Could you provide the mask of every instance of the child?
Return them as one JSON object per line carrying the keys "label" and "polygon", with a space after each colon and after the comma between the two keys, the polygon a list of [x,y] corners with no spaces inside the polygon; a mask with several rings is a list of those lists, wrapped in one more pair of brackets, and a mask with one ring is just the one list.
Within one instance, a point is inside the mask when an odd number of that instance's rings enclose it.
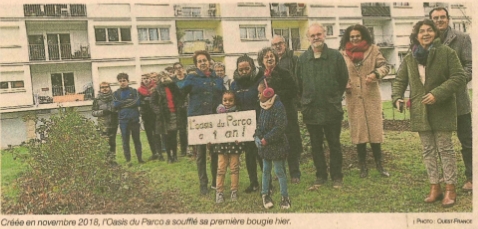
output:
{"label": "child", "polygon": [[[224,202],[224,198],[223,194],[224,188],[224,180],[228,165],[229,165],[231,177],[231,201],[237,201],[237,194],[239,179],[239,158],[240,154],[243,150],[243,144],[236,141],[235,143],[226,143],[218,144],[214,145],[213,153],[218,153],[218,165],[216,183],[216,203],[218,204]],[[234,112],[237,110],[235,105],[236,101],[235,95],[233,91],[228,90],[223,93],[222,103],[216,109],[217,113],[223,113]]]}
{"label": "child", "polygon": [[125,73],[118,73],[117,78],[120,88],[114,92],[113,98],[114,104],[114,108],[118,110],[118,116],[119,122],[123,143],[123,147],[124,153],[126,160],[130,166],[131,157],[129,141],[130,139],[130,133],[131,133],[133,140],[138,161],[141,164],[145,163],[142,159],[142,148],[140,140],[140,135],[139,112],[138,108],[140,104],[139,96],[137,90],[129,86],[129,76]]}
{"label": "child", "polygon": [[178,107],[183,104],[180,92],[177,86],[166,72],[160,72],[156,89],[151,96],[151,107],[156,115],[156,132],[162,135],[165,142],[167,155],[169,164],[177,161],[177,134],[178,124],[181,120],[177,118]]}
{"label": "child", "polygon": [[[284,162],[287,157],[289,146],[285,133],[285,129],[287,124],[287,119],[285,109],[278,96],[270,92],[265,80],[260,82],[258,87],[261,110],[254,136],[255,142],[258,148],[258,152],[263,160],[262,189],[261,195],[262,193],[263,204],[266,209],[272,208],[273,204],[269,191],[269,185],[271,177],[271,173],[272,165],[274,165],[274,169],[279,181],[282,198],[280,205],[281,209],[289,209],[291,204],[287,190],[287,179],[285,172]],[[263,91],[268,90],[266,93]]]}

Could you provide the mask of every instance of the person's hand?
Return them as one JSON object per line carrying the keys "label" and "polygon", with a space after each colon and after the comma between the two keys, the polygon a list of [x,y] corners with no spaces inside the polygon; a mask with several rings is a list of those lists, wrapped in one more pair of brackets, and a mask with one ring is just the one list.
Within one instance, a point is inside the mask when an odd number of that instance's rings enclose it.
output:
{"label": "person's hand", "polygon": [[365,81],[367,82],[364,82],[368,85],[376,81],[377,79],[375,73],[371,73],[367,75]]}
{"label": "person's hand", "polygon": [[240,142],[237,140],[235,141],[236,145],[239,145]]}
{"label": "person's hand", "polygon": [[403,112],[403,108],[404,100],[402,99],[398,99],[395,104],[396,107],[399,112]]}
{"label": "person's hand", "polygon": [[255,138],[254,136],[254,142],[257,148],[260,149],[262,146],[261,140],[256,136]]}
{"label": "person's hand", "polygon": [[352,87],[349,81],[346,86],[345,90],[347,94],[351,94],[352,92]]}
{"label": "person's hand", "polygon": [[263,138],[262,137],[261,142],[262,146],[266,146],[267,144],[266,140]]}
{"label": "person's hand", "polygon": [[435,103],[436,101],[436,100],[433,94],[429,93],[427,94],[426,95],[422,97],[422,102],[423,104],[427,104],[430,105]]}

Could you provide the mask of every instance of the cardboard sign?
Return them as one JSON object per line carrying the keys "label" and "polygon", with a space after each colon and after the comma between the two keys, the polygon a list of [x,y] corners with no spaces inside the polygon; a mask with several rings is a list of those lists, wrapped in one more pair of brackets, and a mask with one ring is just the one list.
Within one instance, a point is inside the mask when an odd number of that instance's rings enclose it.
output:
{"label": "cardboard sign", "polygon": [[235,112],[198,116],[188,117],[188,145],[198,145],[210,143],[220,143],[233,142],[237,141],[242,142],[253,141],[253,137],[256,127],[256,112],[252,109],[251,111]]}

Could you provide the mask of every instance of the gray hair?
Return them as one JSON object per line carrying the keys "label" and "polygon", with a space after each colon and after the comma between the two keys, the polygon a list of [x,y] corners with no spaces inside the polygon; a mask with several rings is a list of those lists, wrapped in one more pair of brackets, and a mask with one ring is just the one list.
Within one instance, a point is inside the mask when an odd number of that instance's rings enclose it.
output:
{"label": "gray hair", "polygon": [[215,62],[213,66],[213,70],[214,69],[218,67],[222,67],[225,71],[225,65],[221,62]]}
{"label": "gray hair", "polygon": [[[272,39],[273,41],[275,38],[279,38],[284,42],[285,42],[285,38],[281,35],[279,35],[275,34]],[[272,41],[271,42],[272,44]]]}
{"label": "gray hair", "polygon": [[324,34],[327,34],[327,28],[320,23],[316,22],[313,22],[315,23],[310,24],[307,30],[306,35],[308,38],[309,36],[309,31],[311,27],[318,27],[322,28]]}

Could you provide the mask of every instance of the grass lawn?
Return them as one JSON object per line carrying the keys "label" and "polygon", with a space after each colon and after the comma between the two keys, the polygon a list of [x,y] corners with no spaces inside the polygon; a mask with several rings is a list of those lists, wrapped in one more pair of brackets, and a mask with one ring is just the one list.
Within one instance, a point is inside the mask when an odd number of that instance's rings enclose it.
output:
{"label": "grass lawn", "polygon": [[[350,141],[348,129],[344,128],[342,132],[344,186],[339,190],[334,189],[330,180],[316,191],[308,191],[309,186],[315,181],[315,170],[310,153],[310,145],[306,129],[302,130],[304,149],[301,160],[301,166],[302,176],[300,184],[294,184],[288,183],[288,189],[292,204],[292,208],[288,212],[302,213],[373,212],[472,212],[472,195],[461,190],[464,179],[464,168],[459,150],[457,137],[452,137],[456,147],[458,171],[457,203],[454,207],[446,209],[441,207],[441,203],[425,204],[423,200],[429,190],[428,180],[425,168],[421,158],[421,146],[418,134],[406,131],[385,131],[385,140],[383,147],[384,166],[391,174],[391,178],[381,178],[375,168],[373,158],[370,150],[367,156],[367,161],[369,169],[369,176],[364,179],[359,178],[359,172],[356,152]],[[241,163],[239,193],[239,201],[231,202],[229,197],[230,177],[226,174],[225,191],[225,202],[219,206],[214,203],[215,195],[212,189],[207,196],[199,196],[199,184],[195,159],[187,157],[180,157],[178,163],[168,164],[163,161],[154,161],[139,165],[133,152],[133,167],[127,167],[122,151],[120,135],[117,135],[117,162],[131,171],[142,171],[150,180],[149,185],[160,194],[157,198],[157,204],[173,203],[169,211],[160,213],[262,213],[267,211],[263,208],[259,192],[248,194],[242,192],[249,184],[244,155],[241,155]],[[15,179],[27,167],[18,160],[13,160],[11,154],[2,152],[2,195],[14,201],[17,194]],[[142,132],[143,158],[147,159],[151,155],[144,132]],[[278,181],[273,181],[274,189],[273,200],[277,206],[280,201],[279,185]],[[285,212],[276,206],[267,212]],[[150,213],[155,211],[150,209],[144,211]],[[209,168],[207,177],[211,179]],[[392,114],[384,112],[386,117]]]}

